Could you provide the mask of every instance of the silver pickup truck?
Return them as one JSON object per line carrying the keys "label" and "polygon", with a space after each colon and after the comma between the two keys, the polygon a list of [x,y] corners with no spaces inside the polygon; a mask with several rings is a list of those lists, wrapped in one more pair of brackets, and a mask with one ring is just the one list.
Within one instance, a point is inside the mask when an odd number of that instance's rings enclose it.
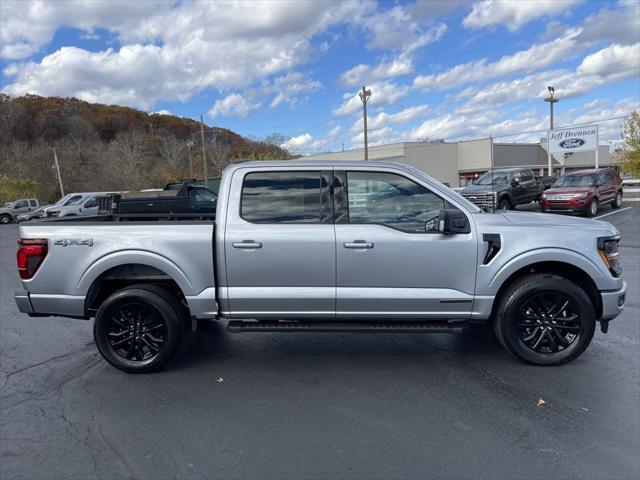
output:
{"label": "silver pickup truck", "polygon": [[215,221],[125,221],[111,216],[43,221],[20,226],[18,267],[24,290],[15,293],[18,308],[32,316],[94,317],[94,339],[106,361],[128,373],[159,370],[173,357],[185,333],[201,319],[225,320],[230,331],[460,332],[475,324],[491,324],[502,346],[520,359],[537,365],[557,365],[576,359],[590,343],[599,321],[602,332],[623,309],[626,288],[618,255],[619,232],[607,222],[544,214],[517,212],[486,213],[445,186],[407,165],[377,162],[246,162],[226,168],[221,183]]}

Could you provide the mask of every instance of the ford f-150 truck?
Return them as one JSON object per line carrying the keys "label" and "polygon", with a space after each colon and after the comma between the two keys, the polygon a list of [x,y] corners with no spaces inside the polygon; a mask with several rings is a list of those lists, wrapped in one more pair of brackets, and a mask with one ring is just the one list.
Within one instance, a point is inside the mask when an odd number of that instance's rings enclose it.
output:
{"label": "ford f-150 truck", "polygon": [[41,221],[20,226],[17,262],[24,289],[14,294],[19,310],[33,316],[94,317],[94,340],[107,362],[127,372],[146,372],[160,369],[172,358],[189,326],[197,326],[197,319],[225,320],[230,331],[459,332],[474,324],[491,324],[502,346],[520,359],[538,365],[557,365],[576,359],[590,343],[599,321],[602,332],[623,309],[626,288],[618,256],[619,232],[607,222],[529,212],[485,213],[449,188],[410,166],[379,162],[282,161],[241,163],[228,167],[222,177],[215,221],[116,222],[109,216]]}
{"label": "ford f-150 truck", "polygon": [[499,210],[509,210],[518,205],[522,205],[538,200],[543,192],[549,188],[557,180],[553,176],[535,176],[530,168],[504,168],[486,172],[475,181],[473,185],[463,188],[459,193],[486,211]]}

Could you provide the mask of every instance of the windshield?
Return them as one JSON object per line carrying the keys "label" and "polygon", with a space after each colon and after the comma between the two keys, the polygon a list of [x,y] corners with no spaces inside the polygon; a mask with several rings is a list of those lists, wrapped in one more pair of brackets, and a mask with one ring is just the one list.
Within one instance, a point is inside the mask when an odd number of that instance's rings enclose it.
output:
{"label": "windshield", "polygon": [[75,195],[66,200],[62,205],[63,206],[68,206],[73,205],[79,202],[83,197],[82,195]]}
{"label": "windshield", "polygon": [[474,185],[486,185],[497,184],[495,185],[504,184],[508,184],[510,177],[510,173],[505,173],[493,172],[489,171],[484,174],[477,179],[474,183]]}
{"label": "windshield", "polygon": [[595,185],[595,175],[566,175],[561,177],[555,182],[554,187],[591,187]]}

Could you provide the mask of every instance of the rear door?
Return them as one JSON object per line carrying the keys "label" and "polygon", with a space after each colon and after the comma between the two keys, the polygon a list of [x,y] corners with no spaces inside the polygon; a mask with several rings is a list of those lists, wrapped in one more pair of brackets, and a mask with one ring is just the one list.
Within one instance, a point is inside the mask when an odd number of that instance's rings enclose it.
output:
{"label": "rear door", "polygon": [[444,235],[438,232],[438,213],[443,208],[453,207],[434,191],[412,179],[394,172],[353,169],[346,172],[335,172],[337,283],[336,317],[340,319],[435,319],[468,318],[471,312],[476,279],[477,241],[473,227],[470,234]]}
{"label": "rear door", "polygon": [[236,318],[312,318],[333,319],[335,315],[335,231],[333,223],[330,189],[333,172],[302,167],[294,171],[284,169],[260,170],[239,169],[234,172],[227,207],[224,240],[227,285],[226,294],[230,311],[222,314]]}
{"label": "rear door", "polygon": [[610,202],[614,199],[616,191],[615,186],[613,182],[613,177],[606,170],[602,170],[597,173],[598,192],[601,204]]}

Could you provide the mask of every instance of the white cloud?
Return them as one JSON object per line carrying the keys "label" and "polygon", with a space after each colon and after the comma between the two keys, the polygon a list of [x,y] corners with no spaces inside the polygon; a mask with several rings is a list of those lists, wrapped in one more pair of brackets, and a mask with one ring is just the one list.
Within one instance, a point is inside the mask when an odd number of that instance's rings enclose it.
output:
{"label": "white cloud", "polygon": [[606,8],[588,17],[583,23],[583,30],[579,40],[583,41],[597,41],[605,39],[622,44],[631,44],[637,42],[640,35],[638,24],[640,26],[640,3],[636,1],[620,2],[621,7],[614,10],[610,10]]}
{"label": "white cloud", "polygon": [[560,61],[566,61],[576,54],[576,38],[581,34],[581,29],[569,29],[562,37],[550,42],[534,45],[529,48],[510,55],[505,55],[496,62],[488,63],[486,58],[458,65],[438,74],[420,75],[414,79],[413,86],[421,90],[445,90],[461,86],[468,83],[511,74],[523,71],[531,71],[549,66]]}
{"label": "white cloud", "polygon": [[339,78],[339,82],[346,87],[353,87],[375,81],[387,79],[392,77],[405,75],[413,72],[413,63],[411,58],[406,55],[401,55],[389,61],[379,63],[376,67],[373,68],[365,64],[361,64],[357,65],[343,73]]}
{"label": "white cloud", "polygon": [[298,100],[300,95],[316,91],[322,88],[322,84],[318,81],[307,78],[300,72],[291,72],[286,75],[278,77],[274,80],[273,85],[266,90],[274,90],[277,94],[270,103],[270,107],[273,108],[283,103],[287,103],[291,106],[295,106]]}
{"label": "white cloud", "polygon": [[326,138],[329,139],[333,139],[337,137],[342,131],[342,127],[339,125],[337,125],[331,129],[326,135]]}
{"label": "white cloud", "polygon": [[44,45],[51,41],[57,29],[64,26],[79,29],[92,36],[94,28],[100,27],[111,30],[124,32],[135,27],[146,18],[168,10],[171,6],[171,2],[158,2],[146,0],[140,0],[128,2],[119,2],[116,9],[110,1],[79,1],[69,0],[61,2],[52,2],[17,0],[3,0],[0,4],[0,56],[9,59],[25,58],[35,53]]}
{"label": "white cloud", "polygon": [[309,132],[293,137],[280,146],[292,153],[303,154],[307,154],[315,152],[326,146],[328,139],[323,140],[315,139]]}
{"label": "white cloud", "polygon": [[[15,95],[33,93],[47,95],[74,96],[107,103],[123,103],[149,109],[157,100],[186,101],[194,94],[208,88],[223,90],[244,88],[291,69],[314,58],[323,47],[312,45],[315,36],[330,27],[346,20],[357,6],[355,2],[316,2],[252,1],[248,2],[160,2],[152,13],[138,14],[124,20],[114,14],[99,22],[85,12],[86,20],[78,20],[75,25],[104,28],[116,34],[124,46],[99,52],[91,52],[73,47],[66,47],[46,56],[39,62],[12,64],[7,67],[14,78],[4,90]],[[51,32],[68,23],[58,13],[46,21],[30,14],[37,4],[19,3],[11,6],[18,12],[5,22],[3,14],[2,44],[10,50],[29,49],[51,39]],[[30,30],[29,22],[46,25],[46,31],[25,41],[20,32]],[[63,13],[80,4],[64,2],[45,3],[45,10],[50,11],[64,4]],[[97,2],[94,10],[116,10],[110,2]],[[91,10],[94,16],[100,20],[100,15]],[[139,9],[148,4],[142,1]],[[282,96],[279,102],[288,101]]]}
{"label": "white cloud", "polygon": [[153,112],[151,113],[154,115],[174,115],[170,111],[165,109],[161,109],[161,110]]}
{"label": "white cloud", "polygon": [[[394,131],[389,127],[383,127],[378,129],[372,129],[368,131],[368,142],[370,145],[381,144],[386,144],[391,143],[390,137]],[[361,147],[364,143],[364,133],[361,132],[351,138],[351,143],[355,145],[360,145]]]}
{"label": "white cloud", "polygon": [[[395,33],[386,32],[390,25],[379,19],[387,17],[380,13],[364,22],[367,26],[373,30],[375,39],[384,32],[384,38],[389,35],[394,38],[382,41],[378,38],[372,45],[379,45],[375,42],[382,42],[378,48],[383,48],[400,51],[398,55],[390,58],[386,56],[381,59],[375,67],[367,64],[358,64],[340,75],[339,82],[346,87],[350,87],[387,79],[393,77],[409,74],[413,71],[413,58],[416,50],[441,39],[447,30],[447,26],[441,22],[425,30],[415,24],[411,27],[402,28],[398,25]],[[397,6],[390,10],[392,18],[396,18],[400,11],[402,17],[409,16],[402,7]]]}
{"label": "white cloud", "polygon": [[260,107],[261,103],[253,103],[245,98],[241,94],[233,93],[220,100],[216,100],[213,106],[209,112],[209,115],[213,118],[224,116],[236,116],[241,118],[245,117],[254,110]]}
{"label": "white cloud", "polygon": [[471,11],[465,18],[462,23],[464,27],[471,28],[478,28],[491,27],[497,25],[505,25],[509,30],[513,31],[532,20],[540,17],[552,15],[558,15],[567,11],[582,0],[547,0],[525,1],[499,0],[484,0],[474,4]]}
{"label": "white cloud", "polygon": [[[372,93],[368,105],[375,105],[379,106],[392,104],[401,98],[405,97],[409,91],[409,87],[405,85],[399,85],[387,82],[385,83],[374,83],[367,87]],[[353,93],[347,93],[343,95],[344,102],[341,106],[333,110],[333,114],[339,116],[349,115],[357,111],[363,107],[357,91]]]}
{"label": "white cloud", "polygon": [[585,57],[575,71],[563,70],[544,71],[510,81],[499,82],[481,89],[473,89],[463,92],[470,96],[468,102],[459,110],[462,114],[480,111],[496,107],[507,102],[525,99],[541,98],[547,94],[546,85],[554,85],[557,97],[566,99],[583,95],[599,87],[626,79],[637,77],[640,70],[640,43],[630,46],[612,45]]}
{"label": "white cloud", "polygon": [[[428,109],[427,105],[421,105],[407,108],[398,112],[391,114],[385,112],[381,112],[368,118],[368,128],[373,129],[381,128],[390,124],[403,124],[413,120],[423,115]],[[360,119],[354,123],[350,129],[351,132],[355,132],[362,129],[362,121]]]}

